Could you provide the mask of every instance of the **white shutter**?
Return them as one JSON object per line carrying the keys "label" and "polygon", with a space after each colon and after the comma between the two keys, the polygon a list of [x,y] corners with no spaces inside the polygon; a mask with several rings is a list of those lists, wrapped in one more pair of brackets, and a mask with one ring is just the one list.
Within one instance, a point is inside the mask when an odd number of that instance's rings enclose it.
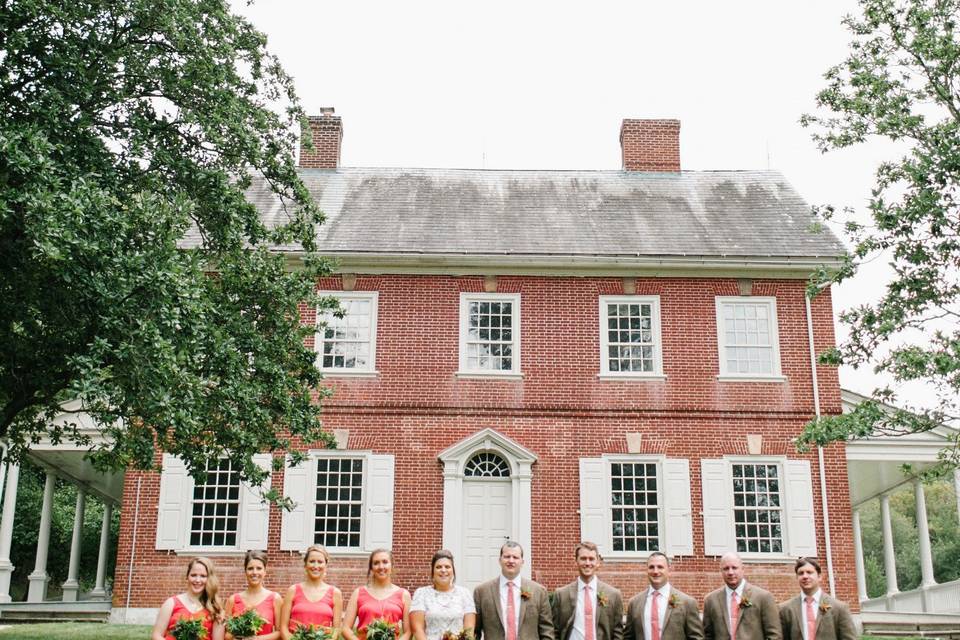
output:
{"label": "white shutter", "polygon": [[191,508],[194,483],[182,461],[178,458],[169,454],[163,454],[158,505],[158,517],[156,529],[156,550],[178,550],[184,548],[188,531],[190,527],[189,516]]}
{"label": "white shutter", "polygon": [[[241,512],[239,524],[238,547],[242,550],[267,550],[268,543],[269,505],[262,498],[262,493],[270,489],[271,479],[269,474],[260,487],[252,487],[244,482],[241,491],[242,496],[241,505]],[[272,458],[271,454],[255,454],[252,461],[260,468],[270,473]]]}
{"label": "white shutter", "polygon": [[601,555],[607,554],[610,550],[609,543],[609,537],[607,533],[609,492],[606,488],[606,462],[601,458],[581,458],[579,462],[580,482],[580,512],[581,540],[591,541],[597,544]]}
{"label": "white shutter", "polygon": [[392,543],[393,515],[394,499],[394,455],[372,455],[367,459],[368,467],[366,477],[367,481],[364,489],[366,493],[365,546],[368,551],[379,548],[391,549]]}
{"label": "white shutter", "polygon": [[666,540],[665,551],[669,556],[693,555],[693,528],[690,492],[689,460],[685,459],[674,459],[666,458],[663,464],[663,472],[664,490],[662,495],[665,517],[665,534],[661,537]]}
{"label": "white shutter", "polygon": [[806,460],[788,460],[784,463],[786,486],[786,535],[789,546],[789,554],[795,557],[806,556],[817,557],[815,517],[813,507],[813,496],[810,463]]}
{"label": "white shutter", "polygon": [[704,542],[704,554],[718,556],[735,550],[732,496],[732,482],[727,461],[723,459],[715,460],[701,459]]}
{"label": "white shutter", "polygon": [[284,478],[284,496],[291,499],[295,503],[291,511],[282,510],[280,549],[288,551],[302,551],[313,542],[312,531],[312,518],[314,503],[312,492],[314,488],[316,463],[313,458],[308,458],[295,467],[291,467],[289,457],[287,457]]}

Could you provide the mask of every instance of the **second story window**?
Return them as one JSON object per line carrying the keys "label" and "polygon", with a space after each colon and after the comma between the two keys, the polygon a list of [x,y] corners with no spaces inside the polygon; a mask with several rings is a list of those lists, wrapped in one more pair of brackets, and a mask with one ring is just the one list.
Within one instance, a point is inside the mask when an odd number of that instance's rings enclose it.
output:
{"label": "second story window", "polygon": [[349,373],[375,373],[375,356],[378,294],[374,292],[341,293],[337,291],[336,296],[344,313],[342,318],[338,318],[331,312],[318,315],[318,330],[316,336],[316,346],[320,368],[328,374]]}
{"label": "second story window", "polygon": [[620,377],[658,377],[662,374],[660,328],[659,298],[655,296],[646,297],[634,296],[600,296],[601,375]]}
{"label": "second story window", "polygon": [[465,293],[461,295],[460,314],[460,373],[485,375],[516,374],[520,372],[520,337],[519,314],[520,294],[497,294]]}
{"label": "second story window", "polygon": [[775,298],[770,297],[718,297],[716,302],[717,308],[717,328],[719,344],[720,376],[735,378],[779,378],[781,374]]}

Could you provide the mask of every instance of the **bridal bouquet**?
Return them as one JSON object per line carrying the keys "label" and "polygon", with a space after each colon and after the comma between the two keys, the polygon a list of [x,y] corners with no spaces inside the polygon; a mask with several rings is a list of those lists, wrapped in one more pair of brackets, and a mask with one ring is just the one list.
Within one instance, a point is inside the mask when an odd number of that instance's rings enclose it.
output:
{"label": "bridal bouquet", "polygon": [[228,619],[226,623],[226,631],[238,639],[255,637],[267,622],[253,609],[248,609],[238,616],[234,616]]}

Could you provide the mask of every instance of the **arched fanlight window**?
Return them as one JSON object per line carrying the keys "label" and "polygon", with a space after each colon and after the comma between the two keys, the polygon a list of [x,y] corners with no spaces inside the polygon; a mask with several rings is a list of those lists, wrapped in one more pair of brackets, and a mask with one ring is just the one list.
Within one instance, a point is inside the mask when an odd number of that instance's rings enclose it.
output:
{"label": "arched fanlight window", "polygon": [[487,478],[506,478],[510,476],[510,469],[508,464],[502,457],[495,453],[489,452],[483,452],[473,455],[465,465],[464,472],[464,477]]}

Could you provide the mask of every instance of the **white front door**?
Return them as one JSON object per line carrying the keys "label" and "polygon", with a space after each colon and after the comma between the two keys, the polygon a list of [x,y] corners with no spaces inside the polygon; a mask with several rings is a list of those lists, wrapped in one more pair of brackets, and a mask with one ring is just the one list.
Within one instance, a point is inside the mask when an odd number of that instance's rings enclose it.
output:
{"label": "white front door", "polygon": [[512,483],[509,478],[499,479],[463,479],[463,525],[462,560],[458,560],[457,583],[472,588],[484,581],[499,575],[499,551],[504,542],[510,539],[512,531],[511,510]]}

